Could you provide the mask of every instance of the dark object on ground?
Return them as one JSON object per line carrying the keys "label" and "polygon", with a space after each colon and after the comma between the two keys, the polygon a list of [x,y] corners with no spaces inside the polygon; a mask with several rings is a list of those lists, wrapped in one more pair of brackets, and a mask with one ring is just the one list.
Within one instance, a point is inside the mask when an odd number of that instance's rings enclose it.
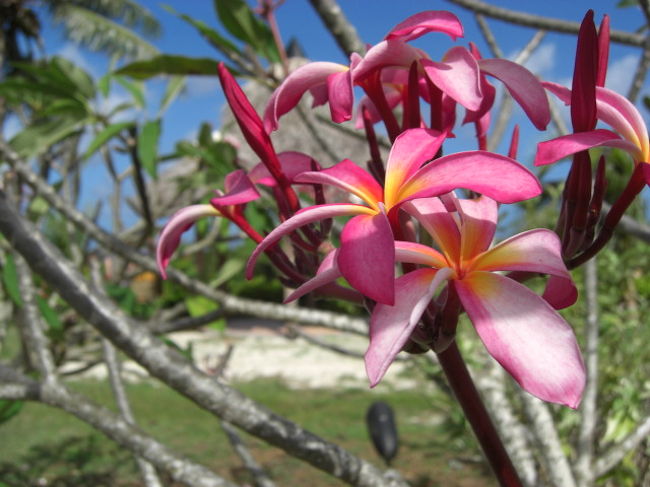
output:
{"label": "dark object on ground", "polygon": [[366,421],[368,430],[372,441],[378,453],[385,461],[387,466],[391,464],[390,463],[397,453],[399,445],[397,429],[393,411],[391,407],[385,402],[378,401],[372,404],[369,408],[366,414]]}

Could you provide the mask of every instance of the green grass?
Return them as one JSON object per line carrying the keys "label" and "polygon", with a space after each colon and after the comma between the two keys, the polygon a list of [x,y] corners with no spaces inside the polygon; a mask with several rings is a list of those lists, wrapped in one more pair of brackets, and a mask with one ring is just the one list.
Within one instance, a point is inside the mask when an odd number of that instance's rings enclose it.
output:
{"label": "green grass", "polygon": [[[417,487],[449,486],[481,486],[494,484],[480,465],[450,462],[451,458],[476,453],[465,438],[450,438],[449,431],[434,420],[436,413],[430,394],[414,391],[403,391],[352,389],[292,390],[278,380],[258,380],[236,386],[241,391],[275,411],[328,440],[335,442],[379,466],[383,464],[370,444],[365,425],[365,411],[373,401],[383,400],[392,405],[396,413],[401,442],[400,451],[394,465]],[[0,487],[4,487],[2,482],[13,487],[31,486],[40,476],[49,480],[48,485],[75,486],[135,486],[140,484],[135,465],[128,453],[81,422],[63,412],[38,404],[28,403],[21,413],[0,427]],[[176,393],[153,381],[127,386],[136,418],[142,429],[180,453],[208,466],[221,475],[240,484],[249,480],[239,460],[231,450],[215,418]],[[289,456],[280,450],[242,433],[243,438],[258,460],[270,473],[278,485],[338,486],[342,483]],[[96,402],[114,408],[110,390],[105,383],[90,381],[76,381],[69,385]]]}

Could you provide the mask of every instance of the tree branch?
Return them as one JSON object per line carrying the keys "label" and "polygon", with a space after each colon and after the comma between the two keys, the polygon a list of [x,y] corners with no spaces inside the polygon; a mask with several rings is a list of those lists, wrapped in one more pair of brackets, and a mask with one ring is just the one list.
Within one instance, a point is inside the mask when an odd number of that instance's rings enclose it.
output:
{"label": "tree branch", "polygon": [[637,428],[637,429],[625,438],[622,442],[606,451],[594,464],[595,477],[597,478],[607,473],[622,461],[622,460],[628,453],[639,445],[650,433],[650,417],[647,417]]}
{"label": "tree branch", "polygon": [[364,487],[405,485],[401,482],[387,479],[377,468],[340,447],[330,443],[275,414],[228,386],[217,383],[210,377],[200,372],[178,352],[157,339],[147,330],[134,324],[120,309],[93,291],[83,278],[37,230],[17,215],[9,203],[4,193],[0,192],[0,230],[11,245],[26,259],[33,271],[42,276],[79,314],[127,355],[146,369],[151,374],[213,414],[274,445],[349,484]]}
{"label": "tree branch", "polygon": [[347,19],[339,6],[335,0],[310,0],[311,5],[318,14],[326,27],[334,37],[338,45],[348,57],[354,52],[365,54],[365,45],[359,37],[355,28]]}

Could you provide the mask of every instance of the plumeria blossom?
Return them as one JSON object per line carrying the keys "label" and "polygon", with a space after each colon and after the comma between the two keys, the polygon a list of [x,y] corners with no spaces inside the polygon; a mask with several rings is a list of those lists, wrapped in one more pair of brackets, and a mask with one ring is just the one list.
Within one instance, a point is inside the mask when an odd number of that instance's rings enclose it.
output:
{"label": "plumeria blossom", "polygon": [[[377,384],[408,339],[437,290],[447,281],[453,288],[488,351],[526,391],[544,400],[577,408],[585,382],[585,370],[573,330],[555,310],[574,304],[578,293],[562,260],[560,239],[551,230],[537,229],[516,235],[489,249],[496,228],[497,204],[489,198],[482,197],[475,200],[455,200],[458,212],[455,218],[438,198],[413,200],[403,207],[418,219],[432,236],[439,250],[412,242],[396,242],[398,260],[425,266],[396,279],[395,306],[377,303],[372,314],[370,326],[370,344],[365,356],[367,372],[372,386]],[[543,296],[539,296],[520,283],[503,275],[498,271],[524,271],[551,275]]]}
{"label": "plumeria blossom", "polygon": [[[611,127],[616,131],[599,129],[571,134],[540,143],[535,160],[536,166],[549,164],[576,153],[596,147],[613,147],[623,149],[629,153],[636,164],[643,164],[643,168],[646,184],[650,184],[650,144],[648,136],[648,130],[640,114],[634,105],[625,97],[609,89],[602,87],[596,87],[597,118]],[[544,86],[559,98],[568,106],[571,102],[571,90],[555,83],[545,82]]]}
{"label": "plumeria blossom", "polygon": [[341,216],[355,216],[343,227],[337,263],[347,281],[361,293],[381,303],[394,304],[395,251],[393,230],[400,226],[396,224],[398,208],[409,200],[443,194],[458,188],[465,188],[488,196],[502,203],[511,203],[540,195],[541,186],[533,174],[516,161],[504,156],[483,151],[471,151],[449,155],[433,160],[447,134],[421,128],[404,131],[396,140],[388,157],[384,189],[368,172],[347,159],[328,169],[306,172],[296,177],[295,182],[332,185],[352,194],[366,204],[346,203],[317,205],[302,210],[278,226],[259,244],[248,261],[246,273],[251,278],[257,257],[267,248],[298,228],[316,221]]}

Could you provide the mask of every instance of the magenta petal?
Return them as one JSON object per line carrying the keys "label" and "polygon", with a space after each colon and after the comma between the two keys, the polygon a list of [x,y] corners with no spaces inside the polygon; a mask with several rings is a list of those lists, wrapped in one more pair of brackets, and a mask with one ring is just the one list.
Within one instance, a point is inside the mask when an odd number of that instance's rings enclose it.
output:
{"label": "magenta petal", "polygon": [[495,201],[484,196],[476,199],[456,199],[456,204],[462,221],[461,228],[461,259],[469,261],[482,252],[489,248],[492,242],[496,228],[498,213],[498,207]]}
{"label": "magenta petal", "polygon": [[188,206],[176,212],[165,226],[162,231],[157,244],[156,253],[157,263],[161,274],[164,279],[167,279],[166,269],[173,253],[179,245],[182,234],[190,228],[197,219],[207,216],[221,216],[220,212],[211,205],[205,204]]}
{"label": "magenta petal", "polygon": [[547,141],[538,144],[534,165],[537,166],[549,164],[579,152],[595,147],[603,146],[610,147],[618,147],[631,153],[635,158],[640,155],[637,147],[633,144],[620,138],[617,134],[611,131],[603,129],[599,129],[587,132],[580,132],[563,136]]}
{"label": "magenta petal", "polygon": [[373,207],[378,211],[377,203],[383,201],[383,190],[373,176],[350,160],[346,159],[329,168],[318,171],[311,171],[300,174],[295,178],[295,182],[332,185],[357,196]]}
{"label": "magenta petal", "polygon": [[469,151],[445,156],[435,160],[422,168],[407,181],[400,192],[400,201],[404,201],[443,194],[459,188],[468,189],[489,197],[501,203],[512,203],[538,196],[542,189],[539,182],[533,173],[516,161],[505,156],[485,151]]}
{"label": "magenta petal", "polygon": [[449,267],[439,271],[424,268],[411,272],[395,280],[396,305],[376,304],[370,322],[370,342],[365,357],[366,370],[370,383],[373,388],[384,376],[388,368],[410,336],[437,289],[449,276],[451,272]]}
{"label": "magenta petal", "polygon": [[646,185],[650,186],[650,164],[647,162],[642,162],[643,166],[642,167],[644,178],[646,182]]}
{"label": "magenta petal", "polygon": [[[427,231],[433,238],[437,245],[445,255],[450,262],[460,262],[461,236],[457,222],[452,215],[447,209],[440,198],[435,197],[427,198],[415,199],[404,204],[402,208],[416,219]],[[453,202],[452,207],[456,199],[452,192],[451,197]]]}
{"label": "magenta petal", "polygon": [[505,59],[498,59],[485,59],[478,61],[481,71],[491,75],[502,81],[513,97],[520,105],[531,121],[539,130],[544,130],[550,121],[550,111],[548,101],[543,87],[539,80],[529,71],[521,65]]}
{"label": "magenta petal", "polygon": [[[313,169],[312,164],[314,160],[311,156],[297,151],[286,151],[278,154],[278,157],[282,171],[286,176],[288,181],[292,184],[297,175]],[[263,162],[259,162],[249,173],[249,177],[253,183],[272,187],[278,184],[273,178]],[[319,167],[318,163],[315,164]]]}
{"label": "magenta petal", "polygon": [[374,211],[364,206],[352,204],[328,204],[326,205],[318,205],[303,209],[277,227],[263,239],[255,249],[249,258],[246,268],[246,278],[251,280],[256,261],[260,254],[272,245],[279,241],[282,237],[303,226],[316,221],[341,216],[360,214],[374,214]]}
{"label": "magenta petal", "polygon": [[362,215],[354,217],[344,226],[341,236],[341,245],[338,260],[339,269],[350,285],[363,294],[376,301],[387,304],[394,304],[395,254],[394,239],[387,216],[382,213],[372,215]]}
{"label": "magenta petal", "polygon": [[224,183],[226,194],[212,199],[211,202],[219,207],[224,206],[243,204],[260,198],[260,195],[253,183],[248,176],[243,170],[237,170],[228,174],[225,179]]}
{"label": "magenta petal", "polygon": [[501,275],[484,272],[474,272],[461,281],[454,281],[462,304],[488,351],[513,377],[525,390],[543,400],[566,405],[574,409],[578,407],[585,384],[585,369],[573,330],[566,322],[548,303],[521,284]]}
{"label": "magenta petal", "polygon": [[413,61],[426,58],[428,57],[423,51],[398,40],[385,40],[371,47],[367,52],[363,58],[352,71],[353,84],[357,84],[362,81],[368,75],[377,69],[393,66],[398,66],[409,67]]}
{"label": "magenta petal", "polygon": [[327,62],[313,62],[302,66],[291,73],[277,89],[273,93],[265,110],[264,117],[264,128],[268,132],[278,129],[278,119],[297,105],[303,94],[307,91],[321,84],[326,84],[329,74],[338,73],[349,70],[347,66],[335,63]]}
{"label": "magenta petal", "polygon": [[330,110],[332,121],[336,123],[341,123],[351,119],[353,106],[353,91],[351,79],[351,71],[347,71],[330,74],[327,79],[327,84]]}
{"label": "magenta petal", "polygon": [[337,260],[339,249],[333,249],[324,259],[319,267],[315,276],[307,281],[297,288],[285,298],[284,302],[288,303],[297,299],[308,293],[337,279],[342,276],[337,264]]}
{"label": "magenta petal", "polygon": [[406,42],[417,38],[429,32],[442,32],[447,34],[454,40],[463,36],[463,28],[458,18],[452,13],[445,11],[424,11],[411,16],[397,25],[387,34],[386,39],[399,39]]}
{"label": "magenta petal", "polygon": [[462,47],[458,46],[450,49],[445,55],[442,63],[429,60],[422,60],[423,67],[429,79],[445,93],[457,102],[469,110],[476,111],[480,108],[482,99],[480,72],[477,62],[470,52]]}

